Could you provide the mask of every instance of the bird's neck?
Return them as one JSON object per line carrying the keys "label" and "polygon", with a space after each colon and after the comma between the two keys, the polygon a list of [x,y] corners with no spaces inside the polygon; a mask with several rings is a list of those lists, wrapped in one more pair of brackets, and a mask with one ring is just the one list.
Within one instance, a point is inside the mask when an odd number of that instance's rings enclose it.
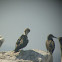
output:
{"label": "bird's neck", "polygon": [[48,40],[52,40],[53,42],[53,39],[49,37],[48,36]]}
{"label": "bird's neck", "polygon": [[23,34],[27,36],[26,32],[25,34],[24,32]]}

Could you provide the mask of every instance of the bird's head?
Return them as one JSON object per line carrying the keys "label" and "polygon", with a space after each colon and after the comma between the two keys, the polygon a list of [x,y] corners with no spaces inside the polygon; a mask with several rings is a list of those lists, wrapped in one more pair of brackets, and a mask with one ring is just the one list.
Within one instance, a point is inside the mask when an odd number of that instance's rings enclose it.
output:
{"label": "bird's head", "polygon": [[27,27],[24,32],[25,32],[25,36],[26,34],[27,36],[30,31],[29,27],[28,29]]}
{"label": "bird's head", "polygon": [[52,35],[53,34],[49,34],[48,37],[49,41],[50,40],[53,38],[58,38]]}

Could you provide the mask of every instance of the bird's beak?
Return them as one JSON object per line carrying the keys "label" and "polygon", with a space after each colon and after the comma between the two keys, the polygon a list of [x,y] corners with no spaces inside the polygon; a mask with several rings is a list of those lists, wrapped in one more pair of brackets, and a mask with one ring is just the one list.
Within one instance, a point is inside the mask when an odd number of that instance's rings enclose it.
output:
{"label": "bird's beak", "polygon": [[55,38],[59,40],[59,37],[53,37]]}
{"label": "bird's beak", "polygon": [[58,38],[54,36],[54,38],[58,39]]}

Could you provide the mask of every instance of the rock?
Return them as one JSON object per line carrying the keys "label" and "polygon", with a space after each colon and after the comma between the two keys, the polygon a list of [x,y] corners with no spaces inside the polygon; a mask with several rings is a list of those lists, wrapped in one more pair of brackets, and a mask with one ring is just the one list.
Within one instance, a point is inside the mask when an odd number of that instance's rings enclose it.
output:
{"label": "rock", "polygon": [[53,57],[48,53],[44,51],[38,50],[32,49],[34,50],[26,50],[24,51],[22,50],[16,53],[13,52],[15,51],[2,52],[0,52],[0,62],[53,62],[53,58],[52,60]]}

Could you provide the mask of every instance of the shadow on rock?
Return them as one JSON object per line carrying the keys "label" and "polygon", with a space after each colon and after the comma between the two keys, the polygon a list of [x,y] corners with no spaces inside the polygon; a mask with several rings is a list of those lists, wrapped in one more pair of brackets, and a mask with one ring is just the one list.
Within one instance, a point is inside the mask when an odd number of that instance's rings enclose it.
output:
{"label": "shadow on rock", "polygon": [[43,61],[46,57],[39,53],[33,50],[27,50],[25,51],[21,50],[20,53],[16,56],[16,60],[17,59],[21,60],[20,59],[26,60],[30,60],[34,62],[42,62],[42,59]]}

